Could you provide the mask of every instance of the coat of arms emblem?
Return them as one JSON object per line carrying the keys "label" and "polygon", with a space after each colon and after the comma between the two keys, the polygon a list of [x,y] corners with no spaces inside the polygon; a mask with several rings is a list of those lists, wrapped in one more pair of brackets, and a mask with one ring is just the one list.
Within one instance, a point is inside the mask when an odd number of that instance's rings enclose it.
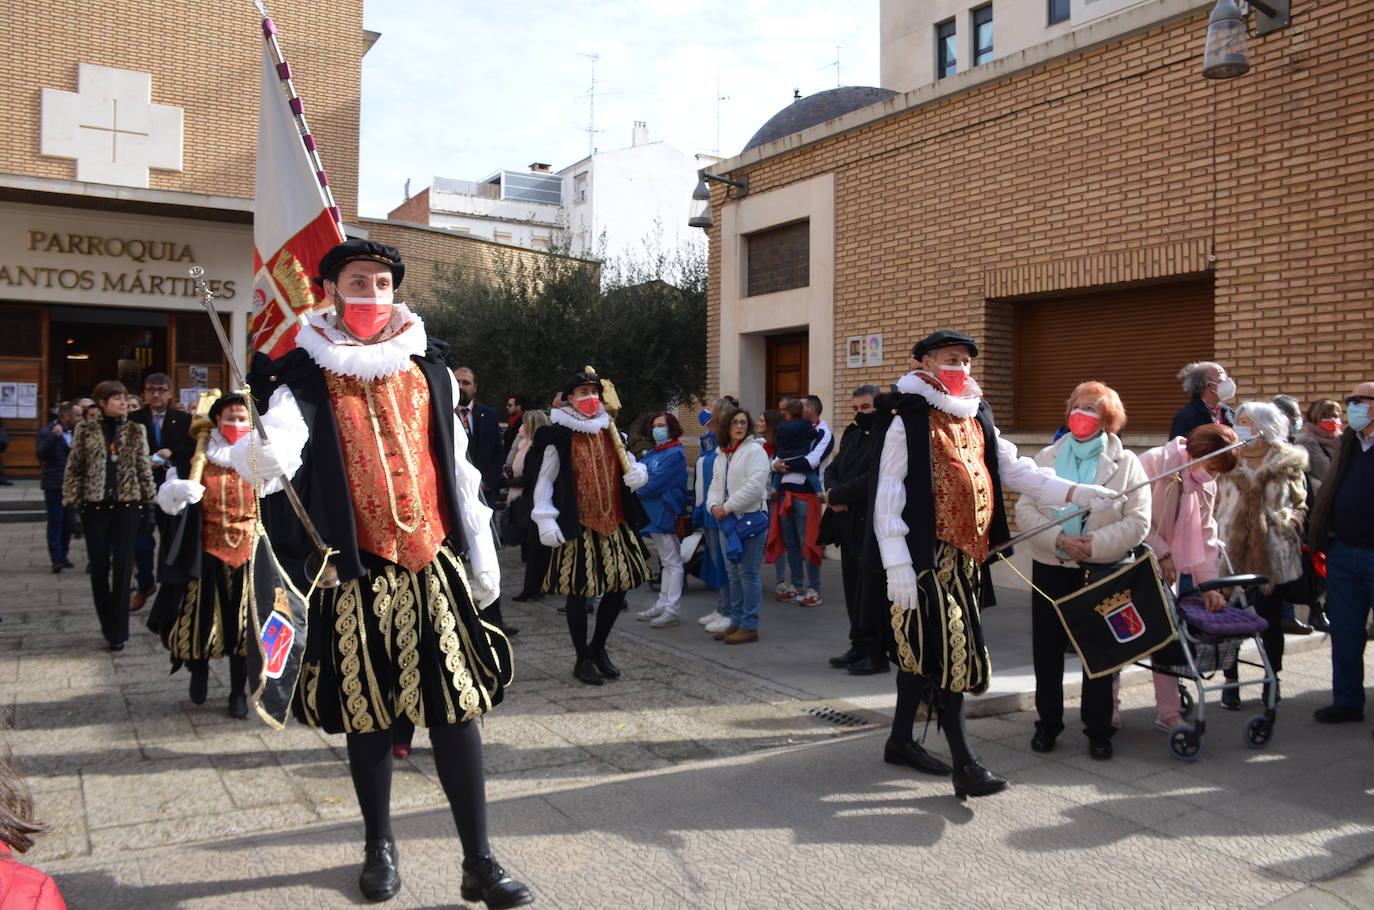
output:
{"label": "coat of arms emblem", "polygon": [[1104,618],[1117,642],[1123,643],[1132,641],[1145,633],[1145,624],[1132,599],[1131,589],[1127,589],[1110,596],[1094,608]]}

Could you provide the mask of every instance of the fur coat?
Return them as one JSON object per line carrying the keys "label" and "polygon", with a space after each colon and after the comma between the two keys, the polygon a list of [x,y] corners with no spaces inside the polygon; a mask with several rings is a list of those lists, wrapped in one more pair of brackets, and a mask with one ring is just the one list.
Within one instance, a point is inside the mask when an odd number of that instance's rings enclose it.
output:
{"label": "fur coat", "polygon": [[[81,505],[105,500],[106,444],[101,417],[82,421],[75,429],[63,483],[63,505]],[[155,493],[147,435],[143,425],[121,418],[115,430],[115,445],[118,458],[114,500],[127,503],[152,503]]]}
{"label": "fur coat", "polygon": [[1266,575],[1274,585],[1300,578],[1302,573],[1301,550],[1303,527],[1308,507],[1304,477],[1308,464],[1307,451],[1293,445],[1281,444],[1271,447],[1264,459],[1256,465],[1248,464],[1244,456],[1234,470],[1219,477],[1216,513],[1220,537],[1225,544],[1233,572]]}

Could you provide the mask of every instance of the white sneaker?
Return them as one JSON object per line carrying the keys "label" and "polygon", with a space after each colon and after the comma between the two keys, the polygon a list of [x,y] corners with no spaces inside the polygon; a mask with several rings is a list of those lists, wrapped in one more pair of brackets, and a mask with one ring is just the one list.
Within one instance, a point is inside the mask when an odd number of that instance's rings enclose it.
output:
{"label": "white sneaker", "polygon": [[729,627],[732,621],[727,617],[721,617],[705,627],[704,631],[712,634],[723,631]]}
{"label": "white sneaker", "polygon": [[697,620],[699,624],[705,626],[709,625],[717,620],[722,618],[718,611],[714,610],[712,612],[701,617]]}
{"label": "white sneaker", "polygon": [[775,587],[775,595],[781,595],[788,591],[795,593],[795,591],[789,583],[785,581],[779,581]]}
{"label": "white sneaker", "polygon": [[812,607],[820,605],[824,602],[819,593],[812,588],[806,588],[802,594],[795,600],[799,605],[805,607]]}
{"label": "white sneaker", "polygon": [[664,612],[649,623],[650,628],[659,629],[673,627],[680,624],[680,619],[677,614]]}
{"label": "white sneaker", "polygon": [[637,612],[636,617],[637,621],[647,621],[652,620],[660,616],[663,612],[663,608],[657,605],[655,605],[647,609]]}
{"label": "white sneaker", "polygon": [[783,584],[777,589],[776,600],[780,602],[792,602],[798,598],[799,592],[789,584]]}

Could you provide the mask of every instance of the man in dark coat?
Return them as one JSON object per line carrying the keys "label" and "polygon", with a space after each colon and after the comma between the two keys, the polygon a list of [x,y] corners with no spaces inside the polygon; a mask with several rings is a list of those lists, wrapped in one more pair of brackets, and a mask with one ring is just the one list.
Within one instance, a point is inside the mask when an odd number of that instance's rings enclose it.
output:
{"label": "man in dark coat", "polygon": [[522,394],[508,397],[506,404],[506,425],[502,439],[502,450],[504,455],[508,455],[517,437],[527,406],[527,399]]}
{"label": "man in dark coat", "polygon": [[[851,394],[856,419],[843,431],[838,452],[825,472],[826,501],[832,534],[841,551],[841,569],[846,608],[850,621],[849,638],[851,645],[845,654],[830,660],[830,666],[858,675],[888,672],[889,667],[877,631],[861,620],[862,561],[865,540],[870,528],[868,489],[876,452],[876,444],[872,434],[875,400],[881,393],[875,385],[863,385]],[[880,574],[877,583],[884,584]]]}
{"label": "man in dark coat", "polygon": [[73,528],[72,514],[62,504],[63,479],[71,446],[73,430],[81,418],[81,412],[73,402],[63,402],[58,408],[57,420],[38,431],[35,444],[37,457],[42,466],[41,489],[43,490],[47,514],[47,539],[53,574],[57,574],[64,568],[75,568],[68,558],[69,546]]}
{"label": "man in dark coat", "polygon": [[495,410],[477,401],[477,387],[473,371],[467,367],[459,367],[454,369],[460,392],[458,412],[469,437],[469,459],[478,469],[482,477],[482,489],[490,502],[500,485],[504,461],[502,428]]}
{"label": "man in dark coat", "polygon": [[[166,478],[168,467],[176,467],[178,477],[188,477],[190,457],[194,454],[195,443],[190,434],[190,415],[171,407],[172,381],[166,373],[153,373],[144,379],[143,396],[144,407],[130,414],[129,421],[145,426],[148,436],[149,450],[152,454],[154,484],[160,488]],[[155,590],[154,557],[158,546],[153,535],[139,533],[135,548],[137,590],[130,600],[130,610],[139,610]],[[171,524],[167,517],[159,511],[157,515],[158,536],[165,540]]]}
{"label": "man in dark coat", "polygon": [[1213,423],[1234,427],[1234,411],[1226,402],[1233,399],[1236,394],[1236,384],[1227,374],[1224,367],[1214,362],[1195,362],[1187,364],[1177,376],[1182,382],[1183,390],[1190,395],[1190,401],[1178,411],[1172,421],[1169,438],[1185,437],[1197,426]]}

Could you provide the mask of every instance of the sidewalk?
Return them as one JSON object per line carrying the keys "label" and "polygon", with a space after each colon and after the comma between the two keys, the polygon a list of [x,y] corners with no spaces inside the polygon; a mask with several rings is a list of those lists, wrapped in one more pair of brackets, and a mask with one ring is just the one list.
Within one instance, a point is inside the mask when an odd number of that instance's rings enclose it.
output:
{"label": "sidewalk", "polygon": [[[1152,725],[1149,686],[1125,686],[1116,759],[1093,763],[1072,725],[1055,754],[1030,753],[1031,716],[1021,713],[975,718],[969,728],[986,763],[1014,783],[1006,794],[961,805],[947,782],[881,763],[882,708],[893,677],[849,677],[824,663],[845,646],[837,579],[825,578],[827,605],[812,609],[766,604],[760,643],[732,648],[715,644],[692,623],[659,631],[624,616],[612,641],[626,680],[594,689],[571,681],[570,645],[554,603],[505,606],[516,626],[516,680],[508,699],[484,724],[493,839],[500,858],[550,908],[920,906],[927,907],[1261,907],[1369,906],[1374,884],[1365,861],[1374,854],[1374,743],[1367,724],[1319,728],[1309,714],[1327,700],[1328,655],[1315,635],[1289,660],[1276,737],[1265,750],[1248,750],[1240,734],[1253,711],[1210,711],[1205,752],[1191,765],[1172,760]],[[72,908],[355,906],[362,833],[339,738],[291,725],[282,733],[224,716],[224,666],[217,665],[206,705],[189,704],[184,673],[168,677],[166,657],[141,625],[124,653],[112,655],[101,646],[83,573],[49,574],[38,525],[0,525],[0,556],[5,567],[0,615],[0,711],[14,720],[6,737],[28,770],[41,818],[54,826],[27,859],[55,876]],[[393,797],[404,889],[387,907],[457,907],[457,844],[423,730],[412,759],[398,764]],[[996,672],[1016,670],[1016,646],[1029,654],[1023,609],[1007,603],[988,614]],[[854,705],[859,716],[832,723],[809,711]],[[683,614],[692,619],[712,606],[697,583]],[[632,611],[652,600],[644,589],[632,597]]]}

